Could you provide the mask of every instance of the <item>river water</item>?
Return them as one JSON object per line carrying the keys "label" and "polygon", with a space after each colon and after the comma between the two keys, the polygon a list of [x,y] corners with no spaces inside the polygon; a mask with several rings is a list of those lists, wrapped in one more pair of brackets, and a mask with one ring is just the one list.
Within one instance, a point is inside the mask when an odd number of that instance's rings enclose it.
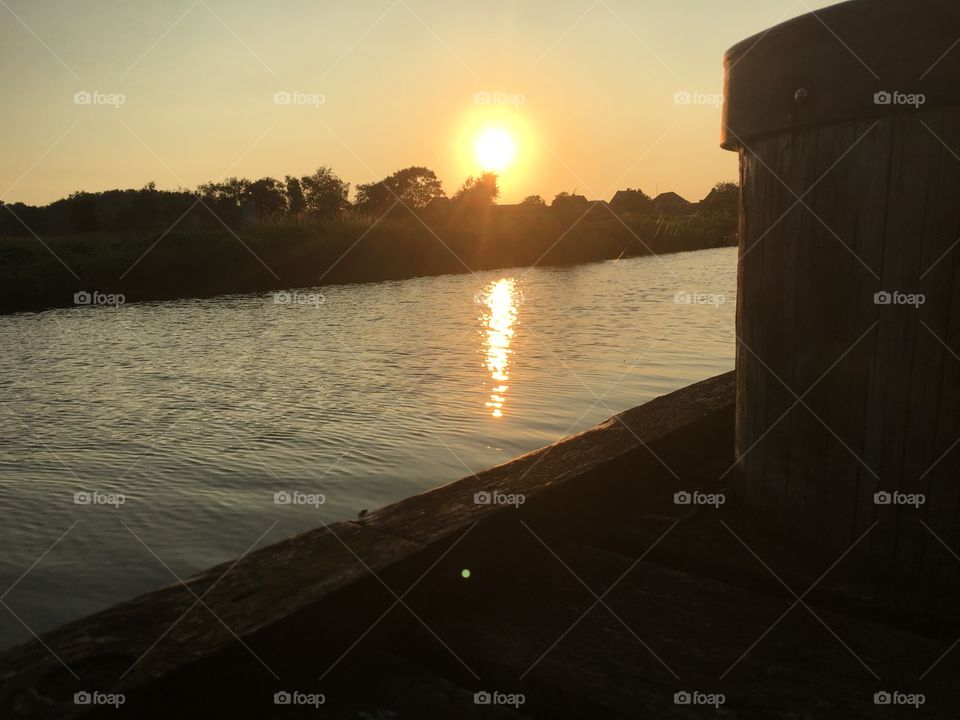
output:
{"label": "river water", "polygon": [[734,367],[735,247],[560,268],[517,269],[379,283],[109,307],[87,306],[0,317],[0,598],[0,647],[26,641],[35,633],[166,584],[263,544],[374,508],[491,466],[589,427],[624,409]]}

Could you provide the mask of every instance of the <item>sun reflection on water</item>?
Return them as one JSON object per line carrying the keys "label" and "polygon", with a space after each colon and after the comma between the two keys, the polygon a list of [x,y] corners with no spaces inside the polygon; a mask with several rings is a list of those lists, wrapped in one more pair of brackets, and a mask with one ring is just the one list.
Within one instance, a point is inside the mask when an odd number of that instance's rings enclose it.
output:
{"label": "sun reflection on water", "polygon": [[508,388],[510,357],[513,353],[510,346],[514,333],[514,327],[517,317],[519,298],[515,280],[511,278],[504,278],[488,284],[479,296],[484,308],[481,318],[484,324],[486,365],[492,380],[490,398],[484,405],[491,409],[491,415],[497,418],[502,417]]}

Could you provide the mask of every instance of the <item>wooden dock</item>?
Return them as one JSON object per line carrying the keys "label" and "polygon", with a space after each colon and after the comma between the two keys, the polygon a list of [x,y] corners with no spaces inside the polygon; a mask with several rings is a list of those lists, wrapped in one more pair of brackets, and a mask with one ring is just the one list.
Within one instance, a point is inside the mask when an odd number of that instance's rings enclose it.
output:
{"label": "wooden dock", "polygon": [[[918,596],[858,577],[854,563],[792,552],[760,536],[732,503],[693,506],[675,503],[675,492],[723,493],[724,474],[733,463],[735,389],[733,372],[664,396],[583,433],[500,466],[370,513],[361,520],[315,529],[85,619],[0,654],[0,717],[11,718],[121,717],[563,718],[866,718],[901,717],[905,708],[874,705],[874,692],[924,693],[926,717],[954,717],[960,694],[953,680],[960,658],[949,654],[920,680],[960,633],[954,597]],[[74,692],[123,692],[121,708],[74,705]],[[720,708],[675,703],[676,692],[724,695]],[[323,694],[322,706],[274,704],[277,692]],[[524,495],[521,505],[475,504],[477,492]],[[486,691],[501,704],[476,704]]]}

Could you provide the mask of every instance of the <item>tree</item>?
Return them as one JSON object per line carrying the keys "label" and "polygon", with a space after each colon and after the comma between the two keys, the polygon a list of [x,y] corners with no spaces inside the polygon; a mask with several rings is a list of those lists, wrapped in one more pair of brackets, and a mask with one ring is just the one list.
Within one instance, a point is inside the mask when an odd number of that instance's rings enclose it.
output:
{"label": "tree", "polygon": [[364,184],[358,184],[356,188],[357,192],[355,203],[356,208],[361,212],[372,214],[379,217],[390,210],[397,200],[391,193],[387,178],[379,182]]}
{"label": "tree", "polygon": [[292,215],[298,215],[304,212],[306,208],[306,203],[301,184],[299,179],[288,174],[285,179],[287,207],[288,213]]}
{"label": "tree", "polygon": [[498,178],[496,174],[491,172],[487,172],[475,177],[468,177],[462,186],[454,195],[452,200],[458,207],[471,210],[491,207],[499,196]]}
{"label": "tree", "polygon": [[287,211],[287,197],[284,183],[270,177],[265,177],[249,184],[247,191],[247,199],[252,202],[255,209],[256,217],[265,218],[277,217]]}
{"label": "tree", "polygon": [[349,205],[348,197],[349,185],[337,176],[329,167],[321,166],[313,175],[301,177],[300,182],[304,196],[306,211],[319,217],[326,218],[337,215],[345,210]]}
{"label": "tree", "polygon": [[520,204],[522,207],[530,209],[541,209],[546,207],[546,204],[542,197],[538,195],[529,195]]}
{"label": "tree", "polygon": [[243,201],[250,183],[247,179],[233,177],[225,179],[221,182],[211,182],[199,186],[199,191],[203,200],[215,206],[221,205],[239,207]]}
{"label": "tree", "polygon": [[230,177],[220,182],[211,182],[198,186],[198,193],[203,204],[222,222],[229,225],[235,225],[241,221],[241,208],[247,196],[250,181],[243,178]]}
{"label": "tree", "polygon": [[407,207],[416,210],[422,209],[438,198],[445,197],[441,183],[433,171],[421,166],[415,166],[400,170],[376,183],[357,185],[356,206],[362,211],[380,215],[387,211],[396,204],[401,203]]}

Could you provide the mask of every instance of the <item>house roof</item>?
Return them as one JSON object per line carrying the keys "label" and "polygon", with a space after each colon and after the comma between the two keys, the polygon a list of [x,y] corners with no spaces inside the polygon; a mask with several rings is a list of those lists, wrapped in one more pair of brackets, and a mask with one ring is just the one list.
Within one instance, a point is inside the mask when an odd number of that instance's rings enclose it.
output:
{"label": "house roof", "polygon": [[655,197],[652,202],[656,205],[690,205],[691,203],[674,192],[664,192]]}

